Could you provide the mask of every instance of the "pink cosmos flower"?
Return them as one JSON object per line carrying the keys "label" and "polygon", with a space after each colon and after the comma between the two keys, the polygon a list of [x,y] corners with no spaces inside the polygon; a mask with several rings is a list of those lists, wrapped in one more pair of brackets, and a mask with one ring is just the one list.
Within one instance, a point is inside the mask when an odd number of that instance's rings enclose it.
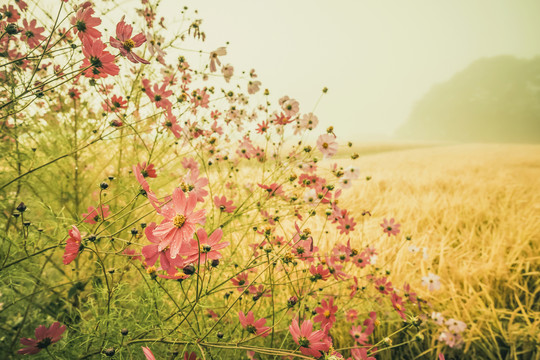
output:
{"label": "pink cosmos flower", "polygon": [[276,118],[272,119],[271,122],[276,124],[279,125],[286,125],[292,122],[291,117],[292,116],[288,116],[283,113],[278,114],[275,114]]}
{"label": "pink cosmos flower", "polygon": [[200,263],[202,264],[208,261],[220,259],[223,256],[217,251],[226,248],[230,243],[226,242],[220,243],[223,233],[221,228],[216,229],[209,237],[204,229],[201,228],[197,230],[198,243],[196,239],[191,239],[190,244],[190,250],[186,254],[187,257],[186,262],[191,263],[198,263],[200,258]]}
{"label": "pink cosmos flower", "polygon": [[366,331],[368,334],[372,334],[374,330],[377,320],[377,316],[376,312],[371,312],[370,311],[369,316],[365,321],[364,319],[363,325],[367,327]]}
{"label": "pink cosmos flower", "polygon": [[182,133],[182,129],[178,122],[177,117],[172,114],[171,109],[172,108],[168,108],[166,114],[166,121],[162,123],[162,125],[169,129],[173,134],[176,138],[180,138]]}
{"label": "pink cosmos flower", "polygon": [[261,83],[260,81],[249,81],[248,84],[248,93],[250,94],[254,94],[259,91],[259,90]]}
{"label": "pink cosmos flower", "polygon": [[210,113],[210,117],[215,120],[217,120],[222,114],[218,110],[214,110]]}
{"label": "pink cosmos flower", "polygon": [[311,275],[313,275],[309,278],[314,282],[318,281],[316,280],[321,280],[326,281],[330,276],[330,272],[329,270],[324,268],[323,264],[319,264],[316,268],[314,265],[311,265],[310,270]]}
{"label": "pink cosmos flower", "polygon": [[227,54],[227,51],[225,47],[220,47],[214,51],[213,50],[210,54],[210,71],[214,73],[217,69],[216,64],[221,67],[221,63],[218,57],[219,56],[223,56]]}
{"label": "pink cosmos flower", "polygon": [[214,198],[214,202],[215,206],[219,208],[222,212],[232,213],[236,208],[236,206],[233,206],[233,202],[232,200],[228,201],[224,195],[220,197],[216,195]]}
{"label": "pink cosmos flower", "polygon": [[358,315],[358,311],[354,309],[349,309],[346,314],[346,318],[348,322],[353,322],[357,319]]}
{"label": "pink cosmos flower", "polygon": [[376,288],[381,294],[385,295],[389,295],[394,290],[392,286],[392,283],[385,277],[381,277],[383,278],[379,278],[375,279],[374,284]]}
{"label": "pink cosmos flower", "polygon": [[4,5],[0,10],[0,14],[4,17],[7,22],[12,23],[17,22],[17,21],[20,17],[20,15],[18,11],[12,6],[14,5]]}
{"label": "pink cosmos flower", "polygon": [[365,251],[362,251],[362,252],[358,254],[352,259],[352,263],[356,266],[362,268],[366,267],[367,265],[371,264],[371,261],[369,253]]}
{"label": "pink cosmos flower", "polygon": [[164,38],[158,35],[153,35],[149,32],[147,32],[146,35],[147,42],[147,46],[151,56],[157,55],[156,57],[158,61],[159,62],[163,65],[166,65],[164,57],[166,56],[166,52],[160,47],[164,41]]}
{"label": "pink cosmos flower", "polygon": [[126,109],[127,107],[127,100],[123,99],[123,97],[115,95],[113,95],[110,100],[108,99],[104,101],[106,102],[102,104],[103,109],[108,112],[115,112],[119,109]]}
{"label": "pink cosmos flower", "polygon": [[65,251],[63,257],[63,261],[64,265],[67,265],[73,261],[77,256],[80,250],[82,238],[80,232],[74,224],[69,232],[69,237],[66,244]]}
{"label": "pink cosmos flower", "polygon": [[437,325],[441,326],[443,325],[445,320],[443,315],[439,312],[432,312],[431,317]]}
{"label": "pink cosmos flower", "polygon": [[84,73],[86,77],[97,79],[100,78],[105,78],[109,75],[114,76],[119,73],[119,67],[114,63],[115,57],[105,50],[106,46],[101,40],[88,40],[88,38],[84,38],[82,50],[85,57],[81,66],[84,70]]}
{"label": "pink cosmos flower", "polygon": [[71,23],[74,27],[74,30],[78,35],[83,44],[85,40],[92,42],[94,40],[98,40],[101,36],[101,32],[94,28],[101,24],[101,19],[91,16],[94,14],[94,10],[89,7],[83,7],[78,10],[75,16],[71,18]]}
{"label": "pink cosmos flower", "polygon": [[461,333],[465,331],[467,329],[467,325],[465,322],[451,318],[451,319],[446,320],[445,324],[451,332],[457,333]]}
{"label": "pink cosmos flower", "polygon": [[351,289],[350,298],[352,299],[356,294],[359,289],[358,279],[355,275],[353,278],[354,280],[354,284],[350,285],[349,288]]}
{"label": "pink cosmos flower", "polygon": [[289,330],[296,344],[300,345],[300,351],[305,355],[319,358],[322,354],[319,352],[328,350],[328,344],[323,339],[327,335],[321,330],[313,331],[313,323],[309,320],[304,321],[299,327],[298,319],[294,319],[292,323],[289,327]]}
{"label": "pink cosmos flower", "polygon": [[299,109],[299,102],[293,99],[287,99],[281,106],[284,112],[287,117],[292,117],[296,115],[298,113]]}
{"label": "pink cosmos flower", "polygon": [[417,295],[416,293],[411,291],[410,285],[408,283],[404,283],[403,287],[404,291],[404,295],[412,304],[417,303],[418,300]]}
{"label": "pink cosmos flower", "polygon": [[197,89],[192,92],[191,102],[193,103],[193,104],[195,108],[199,106],[203,108],[208,108],[209,100],[210,97],[206,91],[207,90],[201,89]]}
{"label": "pink cosmos flower", "polygon": [[405,309],[402,298],[394,292],[393,292],[391,296],[391,298],[392,304],[394,308],[398,313],[402,319],[406,320],[406,317],[404,311]]}
{"label": "pink cosmos flower", "polygon": [[149,185],[144,176],[142,173],[142,169],[140,164],[138,164],[132,166],[132,170],[137,180],[146,194],[150,193],[151,191]]}
{"label": "pink cosmos flower", "polygon": [[154,167],[154,164],[148,164],[147,166],[146,162],[144,162],[142,163],[137,165],[137,170],[142,174],[144,178],[148,177],[152,178],[156,178],[157,176],[156,171]]}
{"label": "pink cosmos flower", "polygon": [[254,315],[252,311],[248,311],[247,316],[241,311],[239,313],[239,319],[242,326],[246,329],[249,334],[265,337],[270,334],[270,327],[265,327],[266,319],[262,318],[255,321]]}
{"label": "pink cosmos flower", "polygon": [[229,82],[234,72],[234,68],[232,65],[228,64],[224,66],[223,66],[221,70],[223,74],[224,78],[226,82]]}
{"label": "pink cosmos flower", "polygon": [[154,236],[153,232],[156,228],[156,224],[152,221],[145,229],[145,234],[148,240],[154,244],[144,246],[142,249],[142,253],[145,258],[146,266],[153,266],[159,258],[160,262],[161,269],[173,276],[176,272],[176,267],[180,268],[184,266],[184,262],[182,258],[178,257],[175,259],[171,259],[170,249],[168,247],[162,250],[159,250],[160,239]]}
{"label": "pink cosmos flower", "polygon": [[319,121],[317,116],[316,116],[312,113],[308,113],[303,116],[299,122],[299,124],[303,130],[304,129],[312,130],[318,125]]}
{"label": "pink cosmos flower", "polygon": [[346,272],[342,271],[343,267],[343,265],[337,262],[334,259],[326,257],[326,264],[328,268],[328,269],[332,275],[336,280],[344,280],[348,278],[349,276]]}
{"label": "pink cosmos flower", "polygon": [[268,198],[277,196],[281,196],[285,198],[285,194],[281,185],[276,183],[272,183],[271,185],[258,184],[259,187],[265,190],[268,194]]}
{"label": "pink cosmos flower", "polygon": [[345,211],[341,218],[338,221],[339,225],[337,227],[338,230],[340,230],[340,234],[348,234],[352,231],[354,230],[356,223],[352,217],[349,217],[349,215],[347,211]]}
{"label": "pink cosmos flower", "polygon": [[223,135],[224,132],[223,131],[222,127],[218,125],[217,121],[214,121],[214,122],[211,127],[212,132],[215,133],[220,134],[218,135]]}
{"label": "pink cosmos flower", "polygon": [[20,11],[24,11],[26,10],[28,6],[27,3],[21,0],[15,0],[15,2],[19,7],[22,10]]}
{"label": "pink cosmos flower", "polygon": [[189,157],[185,157],[182,161],[181,163],[184,168],[188,170],[198,170],[198,165],[197,161],[193,158]]}
{"label": "pink cosmos flower", "polygon": [[161,108],[168,110],[172,107],[172,103],[167,98],[173,94],[173,90],[166,90],[167,83],[163,83],[159,88],[158,84],[154,84],[153,89],[148,79],[143,79],[142,82],[146,93],[150,100],[155,103],[156,107]]}
{"label": "pink cosmos flower", "polygon": [[201,210],[194,212],[195,207],[197,203],[197,199],[195,195],[190,195],[187,198],[182,189],[177,188],[173,191],[172,200],[172,204],[161,209],[161,214],[165,217],[159,226],[157,226],[152,235],[162,239],[157,250],[161,251],[170,245],[171,251],[171,258],[176,258],[179,253],[189,250],[189,243],[195,232],[195,224],[203,225],[206,220],[206,210]]}
{"label": "pink cosmos flower", "polygon": [[19,354],[36,354],[50,345],[59,341],[62,337],[62,335],[66,329],[66,325],[60,325],[60,322],[55,322],[48,328],[43,325],[38,326],[35,330],[35,339],[27,338],[22,338],[20,341],[22,345],[27,347],[19,350],[18,351]]}
{"label": "pink cosmos flower", "polygon": [[156,360],[156,359],[153,354],[151,350],[147,347],[142,347],[143,352],[147,360]]}
{"label": "pink cosmos flower", "polygon": [[400,224],[395,222],[394,218],[391,218],[389,222],[386,217],[380,225],[382,227],[384,232],[388,234],[389,238],[392,235],[397,235],[400,231]]}
{"label": "pink cosmos flower", "polygon": [[266,133],[269,130],[268,121],[266,120],[259,124],[258,123],[257,133],[262,134]]}
{"label": "pink cosmos flower", "polygon": [[233,284],[233,285],[237,286],[237,290],[240,292],[244,291],[244,288],[248,286],[249,285],[248,274],[249,273],[245,272],[240,274],[235,278],[231,279],[231,281]]}
{"label": "pink cosmos flower", "polygon": [[368,343],[371,332],[367,331],[370,329],[366,328],[363,332],[361,327],[363,326],[359,325],[355,327],[353,325],[351,329],[349,332],[356,342],[357,342],[364,345]]}
{"label": "pink cosmos flower", "polygon": [[458,333],[453,333],[449,331],[443,331],[440,335],[438,339],[441,342],[445,342],[449,347],[454,348],[459,348],[463,345],[463,340],[462,336]]}
{"label": "pink cosmos flower", "polygon": [[439,276],[430,272],[429,272],[428,276],[426,276],[422,277],[422,284],[423,286],[427,286],[428,290],[431,291],[439,290],[441,286],[440,280]]}
{"label": "pink cosmos flower", "polygon": [[[351,356],[352,354],[354,360],[376,360],[376,358],[368,355],[368,349],[366,348],[355,348],[351,350]],[[375,351],[375,349],[371,349],[374,351]]]}
{"label": "pink cosmos flower", "polygon": [[186,360],[197,360],[197,354],[194,352],[188,353],[187,350],[184,354],[184,355],[183,359]]}
{"label": "pink cosmos flower", "polygon": [[317,147],[321,152],[323,155],[324,159],[331,157],[337,153],[338,149],[338,144],[335,140],[335,136],[330,134],[322,134],[324,135],[320,135],[317,141]]}
{"label": "pink cosmos flower", "polygon": [[257,300],[262,297],[272,297],[271,290],[269,290],[264,288],[264,285],[261,285],[257,286],[250,286],[248,290],[253,296],[253,300]]}
{"label": "pink cosmos flower", "polygon": [[322,300],[320,307],[315,308],[315,311],[317,314],[313,319],[314,322],[321,322],[321,328],[327,331],[331,328],[336,319],[335,315],[338,309],[338,307],[333,303],[334,299],[331,297],[328,301]]}
{"label": "pink cosmos flower", "polygon": [[130,61],[134,63],[138,63],[149,64],[149,62],[132,52],[132,49],[141,46],[146,40],[144,33],[140,33],[131,38],[133,30],[132,26],[125,23],[124,20],[124,15],[121,20],[116,27],[116,39],[110,36],[110,42],[111,46],[119,50],[122,55],[127,57]]}
{"label": "pink cosmos flower", "polygon": [[75,88],[72,88],[68,90],[68,95],[71,99],[76,100],[80,99],[80,94],[81,94],[79,90]]}
{"label": "pink cosmos flower", "polygon": [[38,46],[42,40],[47,38],[41,34],[46,30],[42,27],[36,27],[37,23],[36,19],[31,20],[30,24],[25,18],[23,21],[23,28],[21,34],[21,40],[26,41],[31,48],[34,48]]}
{"label": "pink cosmos flower", "polygon": [[103,220],[110,215],[109,209],[109,205],[101,205],[98,210],[92,206],[88,207],[87,211],[89,212],[87,213],[83,213],[81,216],[83,217],[83,221],[90,224],[95,224],[95,223]]}
{"label": "pink cosmos flower", "polygon": [[204,202],[204,197],[208,195],[208,191],[203,188],[208,185],[209,181],[208,178],[201,177],[199,178],[199,169],[194,169],[189,172],[186,176],[184,176],[183,180],[180,185],[180,187],[185,193],[194,194],[196,197],[198,202]]}

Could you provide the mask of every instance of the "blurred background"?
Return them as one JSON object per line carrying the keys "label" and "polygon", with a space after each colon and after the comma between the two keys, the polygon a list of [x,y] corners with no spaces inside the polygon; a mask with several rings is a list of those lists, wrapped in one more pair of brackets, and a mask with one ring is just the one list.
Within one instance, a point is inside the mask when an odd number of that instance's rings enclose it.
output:
{"label": "blurred background", "polygon": [[284,95],[297,99],[302,113],[313,111],[323,87],[329,87],[329,92],[314,109],[324,129],[332,124],[341,140],[394,140],[470,142],[518,142],[535,143],[540,140],[540,2],[533,0],[507,1],[498,0],[452,1],[414,0],[404,2],[388,1],[370,1],[274,0],[184,1],[164,0],[168,15],[179,14],[183,5],[200,11],[209,51],[221,46],[228,46],[228,55],[223,59],[240,71],[254,67],[264,87],[270,89],[274,100]]}

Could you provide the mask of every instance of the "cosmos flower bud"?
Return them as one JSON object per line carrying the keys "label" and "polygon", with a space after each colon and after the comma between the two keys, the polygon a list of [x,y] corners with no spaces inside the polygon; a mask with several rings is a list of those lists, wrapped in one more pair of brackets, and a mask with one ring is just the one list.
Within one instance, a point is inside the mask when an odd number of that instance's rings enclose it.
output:
{"label": "cosmos flower bud", "polygon": [[13,23],[11,23],[7,25],[4,30],[9,35],[15,35],[19,33],[21,31],[17,25]]}
{"label": "cosmos flower bud", "polygon": [[16,210],[22,213],[27,209],[26,205],[22,202],[17,206]]}
{"label": "cosmos flower bud", "polygon": [[190,265],[186,265],[183,269],[184,274],[189,275],[191,275],[195,273],[195,267],[193,265],[189,264]]}
{"label": "cosmos flower bud", "polygon": [[287,301],[287,306],[290,308],[294,307],[298,301],[298,298],[295,296],[290,297]]}

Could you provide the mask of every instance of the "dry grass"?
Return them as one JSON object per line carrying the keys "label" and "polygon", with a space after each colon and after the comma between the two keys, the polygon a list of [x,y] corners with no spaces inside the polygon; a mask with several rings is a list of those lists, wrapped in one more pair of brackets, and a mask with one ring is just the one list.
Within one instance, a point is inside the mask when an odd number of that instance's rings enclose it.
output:
{"label": "dry grass", "polygon": [[[420,279],[430,271],[440,275],[443,286],[441,290],[423,295],[448,318],[453,317],[469,323],[465,350],[474,358],[497,359],[535,358],[534,352],[519,353],[526,350],[532,350],[540,344],[540,192],[540,145],[446,145],[437,147],[394,151],[362,157],[355,161],[343,159],[338,162],[345,166],[353,164],[359,167],[363,176],[373,176],[370,181],[359,181],[343,201],[343,207],[352,210],[355,217],[362,220],[362,210],[370,210],[373,216],[355,233],[362,243],[371,242],[381,249],[380,264],[389,262],[394,283],[401,285],[405,280],[421,290]],[[396,238],[381,237],[380,220],[384,217],[395,217],[402,225],[402,233]],[[420,255],[414,256],[406,249],[410,244],[429,248],[430,258],[425,262]],[[412,235],[410,243],[406,242],[405,235]]]}

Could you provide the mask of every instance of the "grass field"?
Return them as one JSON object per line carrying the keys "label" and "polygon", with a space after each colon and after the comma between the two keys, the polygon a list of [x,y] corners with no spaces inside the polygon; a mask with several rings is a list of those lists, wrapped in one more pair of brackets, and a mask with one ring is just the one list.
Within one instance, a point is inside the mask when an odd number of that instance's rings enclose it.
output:
{"label": "grass field", "polygon": [[[464,320],[468,325],[465,348],[468,359],[539,359],[540,336],[540,145],[491,145],[447,145],[410,149],[381,147],[382,153],[365,155],[355,161],[343,159],[338,162],[345,166],[352,164],[359,167],[363,177],[372,176],[371,180],[356,182],[354,190],[342,202],[362,222],[362,211],[370,210],[373,218],[357,229],[357,234],[362,240],[369,239],[381,250],[380,263],[388,262],[396,285],[407,281],[421,292],[420,278],[431,271],[441,276],[442,287],[438,291],[422,293],[436,309],[443,309],[444,317]],[[379,220],[390,215],[402,224],[402,232],[397,239],[380,236]],[[407,250],[411,244],[421,248],[427,246],[429,255],[427,261]],[[405,235],[413,236],[410,242],[405,241]]]}

